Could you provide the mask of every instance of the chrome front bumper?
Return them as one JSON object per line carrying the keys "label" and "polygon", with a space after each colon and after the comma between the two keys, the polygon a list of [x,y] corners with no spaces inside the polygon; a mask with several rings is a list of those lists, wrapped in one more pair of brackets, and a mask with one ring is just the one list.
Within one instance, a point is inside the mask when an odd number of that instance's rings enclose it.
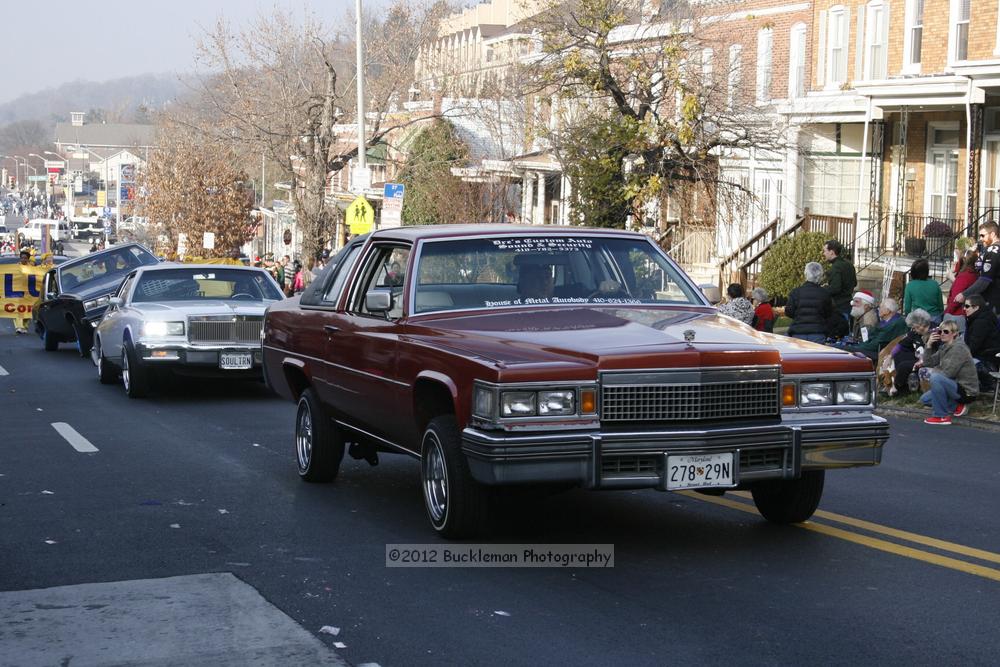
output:
{"label": "chrome front bumper", "polygon": [[882,448],[889,435],[887,421],[875,415],[850,415],[837,420],[805,420],[772,425],[623,432],[595,431],[521,435],[466,428],[462,434],[462,446],[474,478],[483,484],[496,485],[548,482],[574,482],[590,488],[656,488],[666,490],[666,459],[668,455],[730,452],[734,454],[734,482],[736,487],[767,479],[795,479],[805,470],[878,465],[881,461]]}
{"label": "chrome front bumper", "polygon": [[251,354],[253,361],[253,369],[243,369],[243,373],[249,370],[260,371],[262,360],[262,351],[260,346],[250,346],[238,344],[216,344],[208,345],[177,342],[157,343],[140,340],[136,346],[137,353],[143,362],[158,365],[179,365],[205,368],[214,367],[224,373],[241,372],[220,368],[220,354],[224,352],[230,353]]}

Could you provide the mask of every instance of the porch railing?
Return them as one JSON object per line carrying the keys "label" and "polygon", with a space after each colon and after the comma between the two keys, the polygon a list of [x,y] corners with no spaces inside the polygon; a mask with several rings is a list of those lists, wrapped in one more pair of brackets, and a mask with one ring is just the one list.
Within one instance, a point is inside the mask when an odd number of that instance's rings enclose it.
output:
{"label": "porch railing", "polygon": [[720,288],[730,283],[739,283],[745,287],[749,287],[755,284],[762,268],[763,260],[771,246],[779,239],[796,234],[800,231],[808,232],[813,231],[822,232],[830,238],[835,238],[848,247],[853,246],[857,222],[856,217],[847,217],[813,214],[807,210],[786,228],[781,229],[781,220],[776,218],[720,262]]}

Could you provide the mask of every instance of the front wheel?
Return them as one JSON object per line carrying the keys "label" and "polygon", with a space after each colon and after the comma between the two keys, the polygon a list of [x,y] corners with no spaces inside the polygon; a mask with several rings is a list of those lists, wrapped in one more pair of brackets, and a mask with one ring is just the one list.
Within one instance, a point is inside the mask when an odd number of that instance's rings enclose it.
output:
{"label": "front wheel", "polygon": [[73,322],[72,326],[76,340],[77,348],[79,354],[81,358],[86,358],[90,356],[93,340],[92,335],[83,327],[88,326],[77,322]]}
{"label": "front wheel", "polygon": [[59,338],[46,327],[42,331],[42,338],[44,350],[49,352],[58,350]]}
{"label": "front wheel", "polygon": [[823,492],[825,477],[825,470],[803,472],[801,478],[790,480],[775,480],[756,483],[751,489],[754,502],[761,515],[769,521],[782,524],[799,523],[808,520],[818,507]]}
{"label": "front wheel", "polygon": [[91,352],[92,358],[96,366],[99,382],[102,384],[108,385],[116,383],[118,378],[117,373],[104,356],[98,339],[93,346]]}
{"label": "front wheel", "polygon": [[308,482],[330,482],[336,478],[344,455],[345,445],[341,432],[328,416],[313,389],[309,388],[302,393],[298,404],[295,429],[295,440],[298,470],[301,479]]}
{"label": "front wheel", "polygon": [[131,341],[125,341],[122,359],[122,378],[125,391],[127,396],[134,399],[145,397],[148,393],[148,380],[145,369],[140,364],[134,347]]}
{"label": "front wheel", "polygon": [[444,537],[457,539],[475,536],[485,528],[488,520],[489,489],[473,479],[461,447],[459,430],[454,415],[445,415],[434,418],[428,425],[423,436],[421,451],[421,474],[425,508],[433,528]]}

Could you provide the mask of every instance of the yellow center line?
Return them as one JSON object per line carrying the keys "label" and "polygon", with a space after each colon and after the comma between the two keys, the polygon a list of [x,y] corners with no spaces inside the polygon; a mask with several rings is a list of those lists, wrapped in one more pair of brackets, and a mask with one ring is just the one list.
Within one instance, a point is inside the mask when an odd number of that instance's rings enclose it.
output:
{"label": "yellow center line", "polygon": [[[958,544],[906,531],[901,530],[859,519],[822,510],[817,510],[813,516],[895,538],[986,561],[1000,564],[1000,554]],[[748,492],[738,491],[733,494],[742,497],[752,500],[752,495]]]}
{"label": "yellow center line", "polygon": [[[953,558],[923,551],[884,540],[857,534],[838,528],[812,522],[793,524],[800,528],[827,535],[886,552],[993,580],[1000,582],[1000,570],[970,563]],[[721,497],[707,496],[693,492],[679,492],[692,498],[749,513],[757,514],[756,509],[751,505]]]}

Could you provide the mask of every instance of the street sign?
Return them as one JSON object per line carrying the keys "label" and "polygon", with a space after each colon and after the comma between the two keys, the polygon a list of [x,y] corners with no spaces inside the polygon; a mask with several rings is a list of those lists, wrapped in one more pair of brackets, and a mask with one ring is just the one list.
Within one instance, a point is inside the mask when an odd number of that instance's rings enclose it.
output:
{"label": "street sign", "polygon": [[215,234],[212,232],[205,232],[203,236],[203,247],[209,250],[213,250],[215,245]]}
{"label": "street sign", "polygon": [[43,174],[37,175],[28,175],[28,182],[44,182],[48,180],[47,176]]}
{"label": "street sign", "polygon": [[405,190],[404,184],[386,183],[384,186],[384,195],[381,215],[380,228],[399,227],[401,224],[401,214]]}
{"label": "street sign", "polygon": [[109,216],[112,214],[112,210],[110,206],[104,206],[103,211],[103,215],[105,216]]}
{"label": "street sign", "polygon": [[371,169],[367,167],[364,168],[356,167],[351,170],[351,175],[353,183],[353,190],[359,193],[371,187]]}
{"label": "street sign", "polygon": [[184,233],[178,233],[177,237],[177,241],[178,247],[177,251],[179,255],[184,255],[187,250],[187,235]]}
{"label": "street sign", "polygon": [[351,234],[364,234],[371,231],[374,221],[374,210],[363,196],[359,196],[349,205],[345,214],[345,222],[349,225]]}

